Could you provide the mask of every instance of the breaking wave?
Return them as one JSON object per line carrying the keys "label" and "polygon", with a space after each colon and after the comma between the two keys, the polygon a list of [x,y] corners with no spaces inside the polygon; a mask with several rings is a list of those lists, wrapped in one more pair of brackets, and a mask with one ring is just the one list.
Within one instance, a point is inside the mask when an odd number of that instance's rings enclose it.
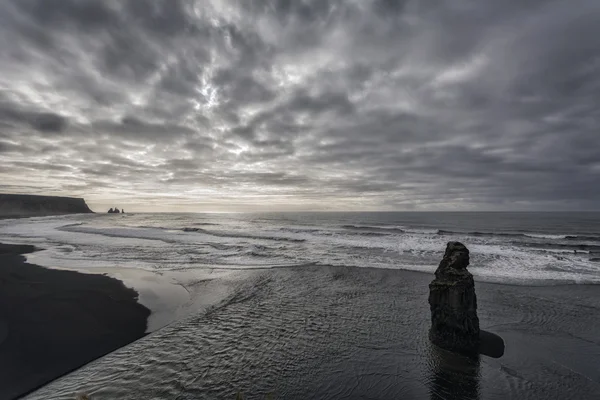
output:
{"label": "breaking wave", "polygon": [[369,220],[359,223],[356,214],[346,221],[338,216],[329,218],[318,215],[310,218],[288,214],[283,218],[246,216],[137,214],[122,218],[107,218],[103,216],[33,219],[14,221],[0,221],[0,241],[19,241],[54,250],[44,253],[50,266],[93,264],[104,262],[104,266],[122,266],[151,269],[212,268],[228,268],[235,269],[289,267],[301,265],[327,265],[411,270],[430,272],[434,271],[449,240],[462,240],[472,252],[472,271],[478,280],[500,282],[524,282],[541,281],[589,283],[600,283],[598,260],[600,256],[600,230],[588,227],[579,234],[572,227],[564,232],[548,228],[538,231],[524,232],[519,220],[497,232],[480,229],[469,229],[458,221],[455,229],[448,229],[443,223],[436,229],[437,219],[433,217],[420,226],[407,223],[382,223]]}

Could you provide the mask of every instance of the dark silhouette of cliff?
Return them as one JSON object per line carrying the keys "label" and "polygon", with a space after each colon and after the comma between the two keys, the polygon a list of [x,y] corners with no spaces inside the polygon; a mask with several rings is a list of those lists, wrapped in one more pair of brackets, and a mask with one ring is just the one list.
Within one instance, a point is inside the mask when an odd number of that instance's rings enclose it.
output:
{"label": "dark silhouette of cliff", "polygon": [[57,215],[79,213],[93,213],[82,198],[63,197],[53,196],[23,195],[19,194],[0,194],[0,217],[21,217],[38,216]]}

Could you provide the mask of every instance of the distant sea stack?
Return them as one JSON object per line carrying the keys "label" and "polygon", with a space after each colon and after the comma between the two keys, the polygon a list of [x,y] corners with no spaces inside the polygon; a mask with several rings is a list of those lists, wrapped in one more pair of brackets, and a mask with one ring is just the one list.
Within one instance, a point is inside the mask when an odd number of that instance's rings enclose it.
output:
{"label": "distant sea stack", "polygon": [[20,194],[0,194],[0,217],[19,217],[42,216],[57,215],[79,213],[93,213],[90,209],[83,198],[62,197],[54,196],[22,195]]}
{"label": "distant sea stack", "polygon": [[479,354],[480,334],[479,320],[477,314],[477,304],[473,276],[467,269],[469,262],[469,250],[460,242],[448,242],[444,256],[435,273],[435,278],[429,285],[430,292],[429,297],[432,324],[429,334],[430,341],[440,347],[448,350],[466,354]]}

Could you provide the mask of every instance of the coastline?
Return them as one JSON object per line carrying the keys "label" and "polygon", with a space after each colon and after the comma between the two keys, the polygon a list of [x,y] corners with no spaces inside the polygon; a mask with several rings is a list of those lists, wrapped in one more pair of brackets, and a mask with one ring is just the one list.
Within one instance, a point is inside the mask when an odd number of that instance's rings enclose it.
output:
{"label": "coastline", "polygon": [[431,345],[427,334],[431,323],[427,297],[432,275],[419,272],[371,268],[307,266],[291,268],[264,269],[245,275],[228,298],[209,311],[195,313],[49,384],[26,398],[40,400],[53,396],[65,400],[80,392],[99,400],[116,398],[145,399],[160,395],[164,398],[188,397],[197,399],[234,398],[239,390],[247,398],[264,398],[267,393],[274,393],[274,398],[298,399],[313,398],[457,398],[490,399],[519,398],[534,399],[559,398],[569,399],[594,398],[600,394],[600,376],[596,366],[599,353],[600,289],[599,285],[520,286],[475,282],[481,328],[502,336],[506,346],[505,355],[498,359],[482,356],[474,362]]}
{"label": "coastline", "polygon": [[0,399],[13,399],[35,390],[53,380],[127,344],[145,336],[150,310],[138,302],[138,293],[118,280],[104,275],[79,273],[74,271],[49,269],[33,264],[27,263],[23,254],[34,251],[34,246],[0,244],[0,370],[4,371],[0,376]]}
{"label": "coastline", "polygon": [[[32,224],[25,229],[7,229],[3,237],[8,244],[17,239],[46,248],[27,255],[24,262],[57,272],[71,272],[93,277],[114,278],[133,291],[137,301],[150,310],[144,337],[69,372],[25,397],[33,399],[72,399],[75,393],[86,393],[96,400],[120,398],[143,399],[162,394],[164,398],[175,398],[183,393],[195,398],[234,398],[239,390],[247,397],[273,392],[280,398],[339,397],[334,388],[350,389],[359,379],[362,383],[347,395],[377,398],[441,398],[457,390],[467,398],[518,398],[543,399],[557,393],[567,400],[600,395],[600,378],[594,364],[600,348],[597,335],[600,307],[600,285],[567,280],[529,281],[526,274],[508,282],[490,281],[485,272],[493,271],[493,276],[507,276],[503,263],[473,262],[486,280],[475,279],[481,328],[502,336],[508,348],[501,359],[482,357],[477,365],[461,364],[460,360],[431,346],[426,336],[431,320],[426,294],[434,272],[331,264],[315,263],[273,266],[269,258],[320,250],[310,240],[285,242],[290,233],[282,234],[283,245],[273,246],[274,235],[262,240],[265,234],[228,238],[206,238],[196,233],[181,233],[182,227],[208,224],[201,217],[192,224],[188,217],[173,220],[159,216],[119,224],[111,217],[106,224],[90,224],[89,229],[57,230],[53,223]],[[237,268],[215,262],[198,269],[193,263],[222,253],[241,266]],[[528,258],[513,253],[501,254],[503,260],[528,272]],[[392,266],[402,268],[411,253]],[[220,383],[234,382],[235,386],[223,387]],[[567,261],[552,257],[559,266]],[[389,236],[374,236],[375,243]],[[131,225],[145,231],[128,230]],[[407,241],[418,250],[418,242]],[[0,336],[8,330],[0,325]],[[405,387],[393,386],[406,381]]]}

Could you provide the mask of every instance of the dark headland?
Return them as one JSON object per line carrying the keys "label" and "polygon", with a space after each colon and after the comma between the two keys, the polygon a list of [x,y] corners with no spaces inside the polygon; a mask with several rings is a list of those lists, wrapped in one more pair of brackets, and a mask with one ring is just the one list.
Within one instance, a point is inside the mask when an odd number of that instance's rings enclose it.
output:
{"label": "dark headland", "polygon": [[124,286],[121,281],[102,275],[80,273],[72,271],[50,269],[27,263],[21,254],[34,251],[34,246],[0,244],[0,372],[0,399],[14,399],[101,356],[144,336],[150,311],[137,302],[138,293]]}
{"label": "dark headland", "polygon": [[64,197],[15,194],[0,194],[0,217],[9,218],[56,215],[80,213],[92,213],[93,211],[88,206],[83,198]]}

